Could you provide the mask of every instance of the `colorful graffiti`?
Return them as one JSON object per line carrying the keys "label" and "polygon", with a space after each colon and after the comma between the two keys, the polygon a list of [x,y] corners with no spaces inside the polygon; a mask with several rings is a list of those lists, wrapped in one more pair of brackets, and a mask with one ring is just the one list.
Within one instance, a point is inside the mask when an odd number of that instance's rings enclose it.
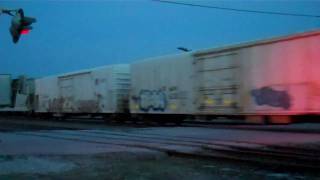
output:
{"label": "colorful graffiti", "polygon": [[133,97],[132,99],[137,102],[138,102],[140,111],[144,111],[147,112],[151,110],[156,111],[163,111],[166,109],[167,105],[167,97],[165,93],[161,90],[141,90],[139,94],[139,97]]}
{"label": "colorful graffiti", "polygon": [[275,107],[280,107],[287,110],[288,109],[291,107],[291,100],[289,95],[287,91],[281,91],[275,90],[270,87],[263,87],[259,89],[255,89],[251,90],[251,94],[254,98],[255,99],[255,103],[260,106],[263,105],[267,105]]}

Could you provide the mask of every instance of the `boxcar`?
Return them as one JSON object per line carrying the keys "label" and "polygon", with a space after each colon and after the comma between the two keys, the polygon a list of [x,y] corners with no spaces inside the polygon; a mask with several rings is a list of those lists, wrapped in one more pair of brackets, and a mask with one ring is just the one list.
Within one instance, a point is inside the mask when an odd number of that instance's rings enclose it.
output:
{"label": "boxcar", "polygon": [[11,100],[12,87],[11,86],[11,75],[7,74],[0,74],[0,107],[8,107],[12,105]]}
{"label": "boxcar", "polygon": [[70,114],[121,114],[128,113],[128,96],[130,85],[130,66],[125,64],[121,65],[115,65],[102,67],[54,76],[46,77],[36,80],[36,89],[35,94],[36,104],[35,113],[52,113],[65,115]]}
{"label": "boxcar", "polygon": [[178,55],[154,58],[132,64],[132,86],[130,98],[130,112],[137,115],[185,115],[202,116],[229,115],[244,115],[249,120],[263,121],[266,117],[273,122],[287,123],[292,115],[320,114],[320,108],[320,31],[315,31],[295,35],[222,47],[196,51]]}
{"label": "boxcar", "polygon": [[0,112],[3,113],[28,113],[32,111],[33,110],[34,90],[34,79],[23,75],[13,79],[10,75],[0,75]]}
{"label": "boxcar", "polygon": [[131,84],[132,82],[130,97],[130,112],[134,115],[141,115],[145,119],[149,117],[153,120],[176,120],[182,118],[187,115],[194,115],[195,104],[194,101],[195,99],[193,91],[194,86],[193,59],[190,53],[186,53],[186,54],[167,56],[149,59],[139,62],[131,64]]}

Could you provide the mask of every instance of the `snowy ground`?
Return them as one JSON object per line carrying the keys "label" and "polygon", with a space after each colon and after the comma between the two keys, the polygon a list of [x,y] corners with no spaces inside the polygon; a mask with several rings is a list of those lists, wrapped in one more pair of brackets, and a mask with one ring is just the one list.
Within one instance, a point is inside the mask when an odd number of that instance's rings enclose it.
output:
{"label": "snowy ground", "polygon": [[173,157],[169,157],[162,154],[144,153],[109,153],[105,154],[83,155],[43,156],[20,156],[0,157],[0,179],[131,179],[135,180],[154,179],[175,179],[179,180],[183,179],[190,180],[235,179],[317,179],[317,174],[313,173],[293,172],[289,172],[285,170],[272,170],[259,166],[252,166],[241,163],[222,161],[177,158]]}
{"label": "snowy ground", "polygon": [[188,127],[150,127],[146,128],[124,127],[106,127],[101,129],[79,130],[59,130],[55,129],[49,130],[30,130],[8,131],[0,132],[0,179],[40,179],[47,178],[86,179],[91,178],[112,179],[225,179],[315,179],[320,176],[315,172],[302,172],[276,168],[272,169],[259,165],[255,165],[220,159],[188,159],[169,156],[162,150],[174,150],[186,152],[197,151],[201,143],[225,143],[257,147],[268,145],[279,145],[289,147],[307,147],[315,150],[320,149],[320,134],[314,133],[282,132],[263,131],[239,129]]}

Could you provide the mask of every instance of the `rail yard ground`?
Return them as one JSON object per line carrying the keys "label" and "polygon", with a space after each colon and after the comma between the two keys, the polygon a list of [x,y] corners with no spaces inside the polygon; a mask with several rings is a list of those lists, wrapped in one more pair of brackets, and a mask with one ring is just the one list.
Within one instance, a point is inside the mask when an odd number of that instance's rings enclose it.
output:
{"label": "rail yard ground", "polygon": [[269,179],[315,179],[319,178],[320,160],[320,137],[319,124],[302,124],[267,126],[221,124],[206,126],[199,126],[187,124],[180,126],[169,125],[165,126],[128,124],[104,124],[98,121],[90,123],[76,122],[51,121],[40,119],[29,119],[21,117],[8,118],[0,117],[0,179],[63,179],[170,179],[256,179],[260,178]]}

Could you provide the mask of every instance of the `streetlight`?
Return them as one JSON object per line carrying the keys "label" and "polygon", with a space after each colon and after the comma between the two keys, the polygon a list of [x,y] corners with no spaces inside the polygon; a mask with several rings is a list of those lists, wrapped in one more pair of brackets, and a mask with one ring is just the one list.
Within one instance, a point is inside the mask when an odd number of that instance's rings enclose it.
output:
{"label": "streetlight", "polygon": [[187,52],[191,51],[192,50],[184,47],[177,47],[177,49],[182,51]]}

